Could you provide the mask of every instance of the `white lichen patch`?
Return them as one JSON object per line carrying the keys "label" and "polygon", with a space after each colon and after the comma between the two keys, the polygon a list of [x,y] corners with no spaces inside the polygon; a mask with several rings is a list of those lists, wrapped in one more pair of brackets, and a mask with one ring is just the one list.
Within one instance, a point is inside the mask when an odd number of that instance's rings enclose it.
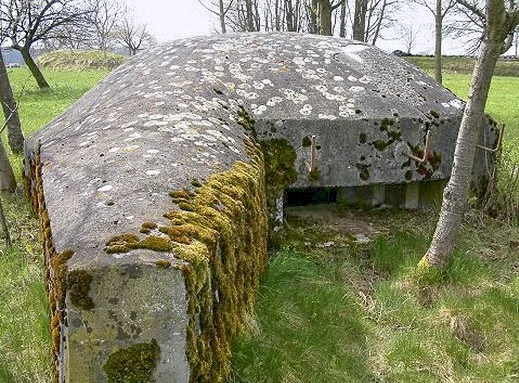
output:
{"label": "white lichen patch", "polygon": [[453,100],[448,103],[455,108],[457,109],[461,109],[463,108],[463,104],[460,100],[456,99]]}
{"label": "white lichen patch", "polygon": [[113,186],[111,185],[105,185],[97,189],[97,192],[105,192],[109,191],[113,189]]}
{"label": "white lichen patch", "polygon": [[321,119],[332,120],[336,120],[337,118],[337,116],[333,115],[329,115],[320,113],[319,115],[318,113],[318,118]]}
{"label": "white lichen patch", "polygon": [[365,91],[365,87],[359,86],[353,86],[349,88],[350,91],[355,93],[360,92],[361,92]]}

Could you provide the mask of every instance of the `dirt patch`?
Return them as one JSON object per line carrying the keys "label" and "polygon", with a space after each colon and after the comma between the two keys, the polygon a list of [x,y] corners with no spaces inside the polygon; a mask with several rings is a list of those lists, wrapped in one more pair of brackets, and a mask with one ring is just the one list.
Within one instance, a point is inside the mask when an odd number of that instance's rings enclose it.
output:
{"label": "dirt patch", "polygon": [[289,224],[303,224],[308,228],[313,225],[318,226],[320,232],[334,232],[351,235],[356,238],[360,242],[373,239],[375,236],[389,232],[389,229],[376,220],[370,220],[366,214],[358,211],[348,209],[342,206],[331,203],[329,204],[317,204],[302,206],[289,207],[285,209],[285,215]]}

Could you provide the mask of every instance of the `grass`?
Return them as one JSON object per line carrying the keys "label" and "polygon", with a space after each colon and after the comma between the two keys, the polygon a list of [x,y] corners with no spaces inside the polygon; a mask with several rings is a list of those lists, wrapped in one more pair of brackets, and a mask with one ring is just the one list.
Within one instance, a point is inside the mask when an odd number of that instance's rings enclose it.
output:
{"label": "grass", "polygon": [[311,221],[290,221],[289,243],[274,254],[258,297],[257,324],[250,333],[237,341],[234,349],[232,382],[514,382],[519,378],[519,281],[519,250],[509,247],[509,240],[519,235],[519,230],[485,218],[486,230],[499,238],[474,239],[480,235],[481,227],[473,228],[470,216],[464,229],[461,242],[441,281],[425,287],[412,278],[414,267],[427,248],[434,227],[433,212],[384,211],[367,213],[359,211],[356,215],[358,220],[365,220],[387,229],[369,244],[359,245],[347,240],[348,234]]}
{"label": "grass", "polygon": [[[369,212],[355,211],[356,220],[368,222],[381,231],[367,244],[357,244],[350,233],[332,226],[294,219],[290,221],[289,238],[282,248],[271,254],[270,266],[259,291],[256,318],[251,321],[251,331],[235,341],[230,382],[266,383],[273,382],[514,382],[519,379],[519,261],[518,228],[473,212],[468,215],[453,259],[440,282],[425,286],[414,279],[412,270],[427,248],[435,222],[436,212],[375,211]],[[0,252],[0,383],[51,382],[50,337],[48,331],[48,314],[44,288],[43,261],[36,220],[22,194],[3,198],[15,245]],[[36,131],[60,113],[105,75],[105,71],[65,72],[45,72],[53,88],[49,91],[37,90],[25,69],[11,70],[11,78],[20,103],[21,119],[27,134]],[[518,135],[517,123],[519,119],[513,100],[519,99],[517,77],[496,77],[493,83],[488,109],[498,120],[509,127],[506,140],[511,143]],[[463,98],[467,93],[470,78],[465,74],[446,74],[444,83]],[[12,157],[20,172],[21,159]],[[348,211],[339,209],[337,213],[340,219]]]}
{"label": "grass", "polygon": [[2,197],[5,213],[10,224],[10,231],[15,245],[10,248],[1,248],[0,253],[0,382],[7,383],[11,382],[44,383],[50,381],[51,361],[49,350],[51,340],[49,330],[49,317],[44,282],[44,271],[40,241],[38,223],[26,201],[24,194],[18,193],[14,196]]}
{"label": "grass", "polygon": [[[519,100],[519,77],[493,77],[492,84],[486,109],[498,123],[506,123],[507,127],[506,133],[506,137],[508,141],[519,139],[519,108],[517,108],[517,100]],[[471,76],[467,74],[460,75],[450,74],[444,75],[444,86],[448,88],[452,91],[459,97],[463,99],[467,99],[469,87],[470,87]],[[517,75],[519,75],[518,69]]]}
{"label": "grass", "polygon": [[42,55],[38,57],[37,62],[40,67],[45,69],[54,71],[58,70],[61,71],[65,70],[70,71],[101,70],[112,70],[127,60],[127,57],[110,52],[103,53],[101,50],[57,50]]}
{"label": "grass", "polygon": [[[14,196],[3,196],[2,199],[14,244],[11,248],[0,249],[0,383],[47,383],[52,381],[50,348],[49,317],[44,280],[44,265],[37,220],[20,189]],[[42,91],[37,88],[26,69],[15,69],[10,71],[10,76],[16,97],[19,101],[20,118],[26,135],[35,132],[62,112],[103,77],[107,71],[69,72],[44,72],[52,86],[52,90]],[[22,157],[10,155],[19,182],[22,169]],[[4,132],[3,143],[7,142]]]}

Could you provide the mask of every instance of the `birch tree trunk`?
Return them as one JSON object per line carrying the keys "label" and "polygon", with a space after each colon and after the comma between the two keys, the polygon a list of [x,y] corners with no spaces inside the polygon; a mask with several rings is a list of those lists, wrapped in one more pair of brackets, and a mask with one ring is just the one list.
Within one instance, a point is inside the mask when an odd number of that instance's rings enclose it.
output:
{"label": "birch tree trunk", "polygon": [[418,265],[420,269],[425,270],[432,268],[441,269],[445,266],[454,247],[456,235],[460,227],[467,204],[469,194],[472,170],[475,154],[477,139],[496,62],[503,49],[505,40],[517,23],[517,10],[512,17],[506,12],[503,0],[485,0],[486,21],[481,50],[473,72],[471,85],[468,99],[459,130],[454,156],[453,167],[451,176],[443,195],[443,201],[439,219],[431,244],[427,252]]}
{"label": "birch tree trunk", "polygon": [[435,68],[435,80],[440,84],[442,84],[442,41],[443,23],[442,0],[436,0],[435,26],[435,54],[434,58]]}
{"label": "birch tree trunk", "polygon": [[227,33],[226,28],[225,17],[226,13],[224,4],[223,0],[219,0],[219,16],[221,32],[223,34]]}

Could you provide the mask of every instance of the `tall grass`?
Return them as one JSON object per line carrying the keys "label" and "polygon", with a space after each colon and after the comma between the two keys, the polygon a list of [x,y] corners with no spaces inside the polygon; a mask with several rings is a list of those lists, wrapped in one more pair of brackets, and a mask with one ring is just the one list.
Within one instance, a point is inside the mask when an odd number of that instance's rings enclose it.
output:
{"label": "tall grass", "polygon": [[411,272],[426,250],[434,227],[433,212],[417,212],[387,211],[374,214],[358,212],[358,220],[367,220],[387,233],[377,236],[370,244],[340,243],[349,236],[320,223],[291,221],[289,243],[274,255],[259,294],[257,326],[235,344],[233,358],[233,382],[495,382],[515,382],[519,377],[519,253],[516,245],[509,247],[510,240],[519,234],[519,230],[488,218],[484,222],[485,226],[473,227],[481,217],[473,216],[464,226],[462,239],[442,279],[425,288],[413,278]]}
{"label": "tall grass", "polygon": [[[1,196],[14,246],[8,248],[0,247],[0,383],[47,383],[52,381],[50,348],[49,317],[44,278],[43,254],[40,242],[38,222],[21,190],[10,196]],[[107,71],[73,72],[44,72],[52,86],[51,90],[39,90],[26,69],[13,69],[10,73],[13,89],[18,102],[22,124],[26,135],[33,133],[61,113],[85,92],[106,75]],[[22,157],[10,155],[18,181],[20,181],[22,168]],[[7,141],[4,135],[4,146]]]}
{"label": "tall grass", "polygon": [[46,383],[50,382],[50,370],[51,363],[49,349],[50,345],[49,316],[44,281],[44,271],[38,224],[33,213],[20,192],[12,196],[2,197],[6,216],[14,244],[11,248],[0,248],[0,383],[12,383]]}

